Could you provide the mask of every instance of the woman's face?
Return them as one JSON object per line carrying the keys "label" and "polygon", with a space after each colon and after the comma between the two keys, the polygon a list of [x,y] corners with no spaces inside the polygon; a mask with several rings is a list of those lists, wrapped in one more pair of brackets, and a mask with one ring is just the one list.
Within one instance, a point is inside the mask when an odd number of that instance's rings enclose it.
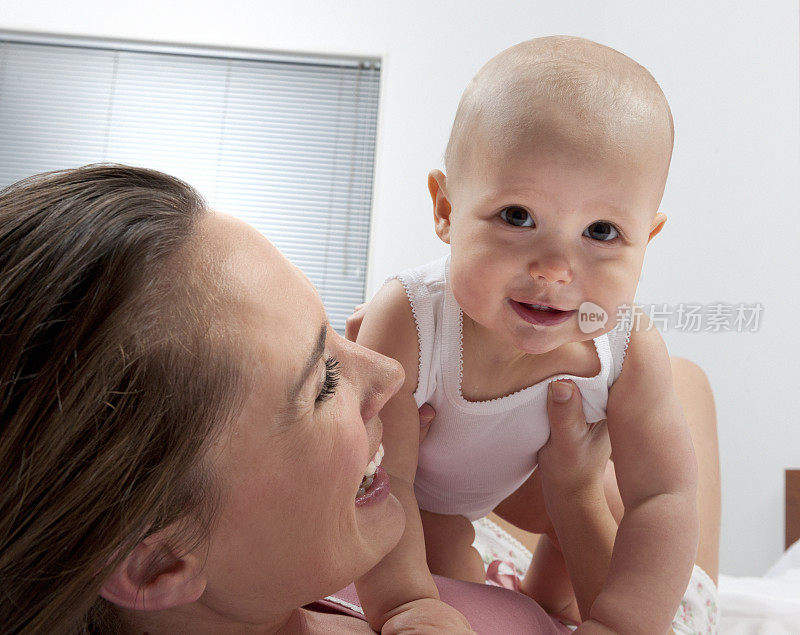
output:
{"label": "woman's face", "polygon": [[[365,469],[381,443],[382,425],[376,414],[401,385],[404,374],[399,363],[343,339],[329,327],[323,306],[311,282],[254,228],[230,216],[212,212],[202,221],[201,242],[221,273],[218,283],[232,299],[230,316],[252,358],[253,387],[242,413],[212,448],[209,458],[222,494],[216,522],[212,529],[205,568],[208,584],[200,602],[205,610],[223,619],[258,623],[339,590],[378,563],[397,543],[405,526],[402,506],[394,496],[377,496],[366,504],[355,501]],[[331,368],[338,361],[338,383]]]}

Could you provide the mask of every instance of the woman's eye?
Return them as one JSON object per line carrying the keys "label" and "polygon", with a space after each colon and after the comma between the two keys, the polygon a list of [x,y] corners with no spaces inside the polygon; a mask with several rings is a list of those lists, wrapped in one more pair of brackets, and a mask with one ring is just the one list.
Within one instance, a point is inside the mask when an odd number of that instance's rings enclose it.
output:
{"label": "woman's eye", "polygon": [[600,221],[601,222],[596,222],[586,228],[583,235],[598,241],[609,242],[619,235],[618,231],[611,223]]}
{"label": "woman's eye", "polygon": [[322,388],[315,401],[315,403],[320,403],[327,400],[334,395],[339,381],[339,363],[337,359],[331,356],[325,359],[325,365],[326,373]]}
{"label": "woman's eye", "polygon": [[533,220],[528,211],[523,208],[516,206],[510,206],[503,209],[500,213],[500,217],[508,224],[519,227],[533,227],[534,225]]}

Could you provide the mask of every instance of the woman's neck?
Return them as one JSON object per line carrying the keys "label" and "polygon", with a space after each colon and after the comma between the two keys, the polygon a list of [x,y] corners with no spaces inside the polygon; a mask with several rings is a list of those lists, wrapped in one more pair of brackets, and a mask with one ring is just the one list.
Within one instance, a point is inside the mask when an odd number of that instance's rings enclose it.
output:
{"label": "woman's neck", "polygon": [[146,633],[154,635],[183,632],[189,632],[199,635],[223,634],[228,633],[262,635],[283,635],[291,633],[319,633],[314,613],[301,609],[294,610],[287,614],[277,615],[257,624],[232,620],[195,603],[187,606],[159,612],[124,611],[124,620],[129,626],[126,631],[132,633]]}

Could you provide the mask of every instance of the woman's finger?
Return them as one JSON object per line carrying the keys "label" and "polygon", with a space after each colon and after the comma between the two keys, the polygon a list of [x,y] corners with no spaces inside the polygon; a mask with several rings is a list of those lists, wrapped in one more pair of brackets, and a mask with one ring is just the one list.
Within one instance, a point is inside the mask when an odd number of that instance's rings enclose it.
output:
{"label": "woman's finger", "polygon": [[551,443],[561,444],[559,443],[572,444],[578,442],[586,433],[586,423],[579,391],[571,380],[558,380],[550,383],[548,387],[548,398],[547,405],[551,434]]}
{"label": "woman's finger", "polygon": [[435,417],[435,409],[428,403],[424,403],[419,409],[420,433],[419,441],[420,445],[427,435],[430,428],[431,423]]}

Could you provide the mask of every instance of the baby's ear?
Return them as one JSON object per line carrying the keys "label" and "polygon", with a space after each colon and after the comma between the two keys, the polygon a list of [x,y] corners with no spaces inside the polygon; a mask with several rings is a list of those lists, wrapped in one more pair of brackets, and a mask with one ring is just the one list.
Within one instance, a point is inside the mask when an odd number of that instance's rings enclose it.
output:
{"label": "baby's ear", "polygon": [[147,538],[138,545],[112,573],[104,582],[100,595],[107,600],[121,607],[134,610],[163,610],[191,603],[197,600],[205,590],[206,578],[202,571],[202,561],[194,554],[178,554],[164,541],[162,535],[157,534]]}
{"label": "baby's ear", "polygon": [[445,190],[446,176],[439,170],[432,170],[428,176],[428,188],[432,198],[435,226],[435,230],[440,239],[447,244],[450,244],[450,224],[451,206]]}
{"label": "baby's ear", "polygon": [[660,212],[658,212],[655,216],[651,226],[648,242],[660,232],[664,226],[667,219],[666,215]]}

